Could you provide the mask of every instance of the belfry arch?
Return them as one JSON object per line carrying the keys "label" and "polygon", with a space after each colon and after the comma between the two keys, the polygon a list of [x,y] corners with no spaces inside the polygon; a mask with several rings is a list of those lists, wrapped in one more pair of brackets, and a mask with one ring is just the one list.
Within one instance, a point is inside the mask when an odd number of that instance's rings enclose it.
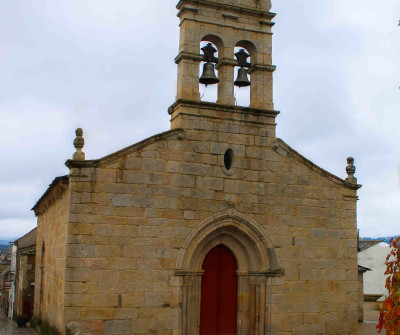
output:
{"label": "belfry arch", "polygon": [[182,311],[181,315],[182,329],[182,334],[198,335],[200,323],[201,290],[202,266],[204,259],[209,252],[218,245],[222,245],[230,250],[236,259],[238,269],[237,274],[238,278],[237,335],[263,334],[268,319],[266,307],[267,301],[267,278],[280,275],[282,271],[278,269],[278,264],[274,248],[263,227],[253,219],[233,210],[229,210],[222,213],[214,215],[201,222],[195,231],[188,237],[184,248],[177,261],[176,275],[182,277]]}

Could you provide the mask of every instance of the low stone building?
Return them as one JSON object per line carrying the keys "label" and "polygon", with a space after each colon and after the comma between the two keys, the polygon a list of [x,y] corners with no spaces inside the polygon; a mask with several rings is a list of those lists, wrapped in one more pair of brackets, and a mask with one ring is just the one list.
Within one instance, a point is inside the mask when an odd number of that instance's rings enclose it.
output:
{"label": "low stone building", "polygon": [[[348,160],[346,181],[320,168],[294,150],[275,135],[277,113],[273,103],[272,28],[274,24],[269,1],[235,0],[181,0],[177,5],[181,31],[179,53],[175,60],[178,66],[177,101],[169,108],[172,129],[97,160],[84,160],[82,130],[78,128],[75,143],[77,151],[67,163],[71,174],[57,178],[33,208],[38,218],[35,302],[35,314],[63,331],[66,324],[72,321],[78,322],[93,334],[251,334],[357,334],[358,290],[356,207],[358,186],[354,174],[353,158]],[[201,102],[199,91],[199,69],[203,61],[206,65],[201,81],[208,84],[218,83],[217,103]],[[247,85],[247,72],[251,82],[249,107],[235,106],[234,85]],[[235,69],[240,66],[240,80],[235,80]],[[213,63],[219,71],[216,79]],[[235,53],[237,46],[243,50]]]}
{"label": "low stone building", "polygon": [[25,315],[28,319],[33,315],[34,301],[35,271],[36,245],[36,228],[14,242],[17,246],[16,263],[15,297],[14,304],[14,315]]}

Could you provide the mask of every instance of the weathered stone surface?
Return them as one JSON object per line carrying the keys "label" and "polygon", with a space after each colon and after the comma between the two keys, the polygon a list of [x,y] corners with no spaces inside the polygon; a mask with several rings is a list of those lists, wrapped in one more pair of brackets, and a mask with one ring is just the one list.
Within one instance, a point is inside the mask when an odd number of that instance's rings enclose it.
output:
{"label": "weathered stone surface", "polygon": [[132,195],[126,194],[116,194],[111,197],[111,202],[113,206],[118,207],[127,207],[132,205]]}
{"label": "weathered stone surface", "polygon": [[104,334],[107,335],[121,335],[130,334],[131,332],[131,324],[130,320],[112,320],[108,321],[104,321]]}

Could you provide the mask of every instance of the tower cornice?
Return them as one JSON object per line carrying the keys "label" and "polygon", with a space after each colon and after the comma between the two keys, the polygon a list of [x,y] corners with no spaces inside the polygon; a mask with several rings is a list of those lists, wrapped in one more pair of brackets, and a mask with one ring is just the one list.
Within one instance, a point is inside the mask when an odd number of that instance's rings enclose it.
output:
{"label": "tower cornice", "polygon": [[[242,5],[237,5],[224,2],[220,1],[200,0],[180,0],[177,5],[177,9],[181,11],[186,9],[184,9],[186,4],[191,5],[197,6],[196,5],[208,8],[219,10],[225,10],[234,13],[244,14],[246,15],[266,18],[273,19],[276,15],[276,14],[264,9],[258,8],[254,8]],[[178,12],[178,16],[180,15]]]}

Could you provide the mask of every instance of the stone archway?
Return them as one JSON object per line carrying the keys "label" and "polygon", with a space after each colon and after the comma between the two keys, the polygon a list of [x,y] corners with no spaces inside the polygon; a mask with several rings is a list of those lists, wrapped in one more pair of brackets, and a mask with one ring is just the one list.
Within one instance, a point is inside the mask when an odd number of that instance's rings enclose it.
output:
{"label": "stone archway", "polygon": [[212,216],[201,222],[195,231],[190,235],[185,244],[184,248],[177,261],[177,268],[174,274],[182,277],[182,305],[181,322],[183,335],[199,335],[202,266],[203,260],[210,250],[220,244],[226,246],[234,255],[237,261],[238,271],[238,297],[237,318],[238,322],[237,335],[245,335],[264,334],[266,318],[266,288],[267,278],[276,276],[282,273],[278,268],[277,259],[273,245],[262,226],[255,220],[234,210],[229,210]]}

